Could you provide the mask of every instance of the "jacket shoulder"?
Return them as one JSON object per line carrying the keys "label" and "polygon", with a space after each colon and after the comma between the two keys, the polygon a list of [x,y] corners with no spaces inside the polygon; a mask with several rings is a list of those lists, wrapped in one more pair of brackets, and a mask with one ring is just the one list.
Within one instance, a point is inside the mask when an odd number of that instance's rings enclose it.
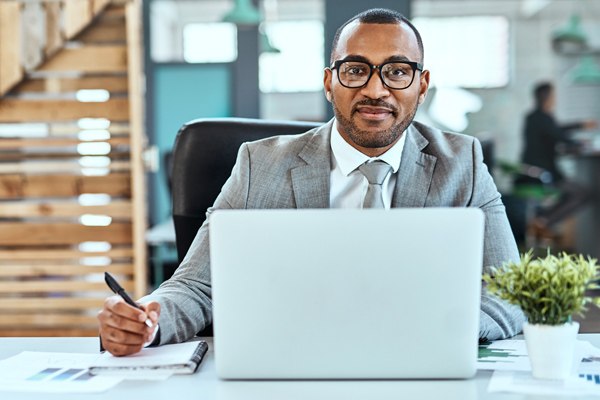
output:
{"label": "jacket shoulder", "polygon": [[279,147],[283,148],[288,147],[293,148],[296,146],[302,146],[311,140],[319,131],[323,127],[317,127],[303,133],[286,135],[276,135],[250,142],[247,142],[247,145],[252,148],[266,147],[271,148],[275,148]]}
{"label": "jacket shoulder", "polygon": [[424,152],[439,156],[454,156],[466,152],[472,153],[474,146],[479,143],[478,139],[469,135],[458,133],[445,131],[414,121],[413,126],[417,132],[417,136],[421,136],[425,140],[426,144],[423,149]]}

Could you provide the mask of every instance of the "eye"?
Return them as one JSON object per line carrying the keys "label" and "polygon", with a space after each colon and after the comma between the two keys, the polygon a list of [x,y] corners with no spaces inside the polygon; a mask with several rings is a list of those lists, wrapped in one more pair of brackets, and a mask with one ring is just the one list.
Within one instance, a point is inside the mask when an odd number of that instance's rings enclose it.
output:
{"label": "eye", "polygon": [[388,73],[391,75],[399,76],[401,75],[405,75],[406,73],[403,69],[399,68],[395,68],[397,69],[393,69]]}
{"label": "eye", "polygon": [[368,73],[368,68],[366,65],[362,64],[344,64],[343,70],[343,74],[344,73],[351,76],[358,76],[367,75]]}
{"label": "eye", "polygon": [[412,70],[409,65],[403,64],[387,64],[385,67],[383,72],[386,77],[393,80],[397,80],[404,79],[412,75]]}

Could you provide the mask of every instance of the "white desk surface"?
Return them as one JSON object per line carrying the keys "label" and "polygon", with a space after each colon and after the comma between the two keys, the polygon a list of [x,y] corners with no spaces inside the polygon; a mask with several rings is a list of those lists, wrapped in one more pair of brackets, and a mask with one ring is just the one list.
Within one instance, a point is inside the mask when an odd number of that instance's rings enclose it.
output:
{"label": "white desk surface", "polygon": [[[405,399],[410,400],[422,399],[461,400],[487,399],[492,400],[542,400],[545,396],[487,393],[487,387],[492,371],[478,371],[475,378],[467,380],[420,380],[406,381],[394,380],[372,381],[222,381],[216,377],[214,367],[214,355],[211,347],[196,374],[184,376],[174,376],[164,381],[125,381],[106,392],[95,394],[52,394],[0,392],[0,398],[10,400],[68,400],[72,399],[143,400],[189,400],[194,399],[211,400],[215,399],[224,400],[236,399],[259,400],[334,400],[338,399],[349,400]],[[38,351],[93,353],[98,351],[98,338],[0,338],[0,360],[15,355],[25,350]],[[581,334],[580,339],[589,341],[600,348],[600,334]],[[551,399],[567,399],[555,396]],[[587,399],[585,396],[576,399]]]}

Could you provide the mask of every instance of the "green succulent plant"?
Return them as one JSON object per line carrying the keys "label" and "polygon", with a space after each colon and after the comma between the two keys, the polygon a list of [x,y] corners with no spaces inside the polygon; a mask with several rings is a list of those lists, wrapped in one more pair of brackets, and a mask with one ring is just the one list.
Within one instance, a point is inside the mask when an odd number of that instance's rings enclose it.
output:
{"label": "green succulent plant", "polygon": [[590,303],[600,307],[600,298],[587,295],[586,291],[600,288],[597,283],[599,270],[596,259],[579,255],[571,255],[564,252],[557,256],[549,254],[545,257],[534,258],[531,251],[521,255],[519,262],[510,262],[499,268],[492,267],[488,273],[484,274],[483,278],[487,285],[488,292],[515,305],[520,307],[531,324],[560,325],[570,321],[573,315],[583,315]]}

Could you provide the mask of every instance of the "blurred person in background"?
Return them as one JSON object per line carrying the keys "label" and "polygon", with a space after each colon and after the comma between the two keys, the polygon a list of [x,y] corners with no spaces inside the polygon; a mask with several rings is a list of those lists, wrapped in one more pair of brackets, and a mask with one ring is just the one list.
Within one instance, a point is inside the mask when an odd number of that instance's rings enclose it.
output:
{"label": "blurred person in background", "polygon": [[564,146],[568,149],[578,151],[582,147],[581,143],[572,138],[572,133],[582,130],[590,130],[598,127],[597,121],[589,120],[562,125],[557,122],[554,116],[556,101],[556,93],[553,84],[549,82],[540,82],[535,87],[533,93],[536,107],[526,117],[524,127],[525,148],[522,157],[522,162],[527,165],[540,168],[549,174],[551,186],[558,191],[558,199],[547,206],[543,206],[536,212],[536,216],[528,223],[528,232],[535,237],[553,237],[551,228],[556,224],[580,209],[589,199],[589,194],[587,189],[581,185],[566,178],[561,172],[557,164],[557,159],[559,155],[559,146]]}

